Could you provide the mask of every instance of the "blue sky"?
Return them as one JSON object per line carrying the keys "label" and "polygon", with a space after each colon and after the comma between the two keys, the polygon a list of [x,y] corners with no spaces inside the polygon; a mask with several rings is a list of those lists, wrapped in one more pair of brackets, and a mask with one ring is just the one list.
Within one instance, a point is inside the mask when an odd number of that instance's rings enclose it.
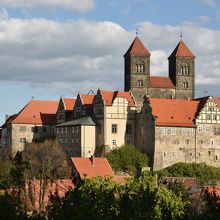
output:
{"label": "blue sky", "polygon": [[106,89],[123,89],[123,55],[135,36],[135,29],[138,28],[139,35],[145,45],[151,51],[151,74],[167,76],[167,58],[179,41],[180,32],[183,32],[183,39],[196,56],[196,74],[197,96],[202,96],[207,89],[209,95],[220,96],[219,86],[220,80],[220,3],[216,0],[188,0],[184,1],[170,0],[87,0],[39,0],[35,1],[27,0],[0,0],[0,7],[0,92],[2,102],[0,110],[0,122],[3,123],[5,114],[12,114],[18,112],[31,98],[38,99],[59,99],[60,96],[75,97],[78,92],[85,93],[91,88],[95,91],[99,88]]}

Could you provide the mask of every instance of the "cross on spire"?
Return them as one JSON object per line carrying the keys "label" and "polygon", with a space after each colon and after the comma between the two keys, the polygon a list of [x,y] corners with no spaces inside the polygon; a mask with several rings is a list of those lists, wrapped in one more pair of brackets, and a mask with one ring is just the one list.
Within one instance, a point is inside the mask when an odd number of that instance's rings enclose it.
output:
{"label": "cross on spire", "polygon": [[183,34],[184,33],[180,32],[180,37],[182,41],[183,35]]}
{"label": "cross on spire", "polygon": [[138,36],[138,27],[136,27],[136,36]]}

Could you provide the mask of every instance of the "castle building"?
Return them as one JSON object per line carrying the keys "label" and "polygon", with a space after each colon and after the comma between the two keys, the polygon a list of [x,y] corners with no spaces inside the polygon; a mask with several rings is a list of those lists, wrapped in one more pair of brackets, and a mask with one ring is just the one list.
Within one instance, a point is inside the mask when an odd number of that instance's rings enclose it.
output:
{"label": "castle building", "polygon": [[[152,170],[158,170],[179,162],[205,162],[211,165],[220,167],[220,97],[210,97],[195,98],[195,57],[182,39],[168,58],[169,66],[168,77],[151,76],[150,69],[150,53],[137,36],[124,56],[124,91],[108,91],[98,89],[97,94],[78,94],[76,99],[72,98],[62,98],[57,102],[48,101],[44,103],[39,101],[32,101],[19,113],[10,117],[2,127],[2,147],[14,153],[18,150],[22,150],[25,142],[30,142],[44,135],[54,134],[52,130],[56,127],[55,136],[69,157],[89,157],[93,155],[103,156],[110,151],[126,144],[135,145],[149,156]],[[55,121],[51,122],[52,117]]]}
{"label": "castle building", "polygon": [[58,101],[31,100],[18,114],[13,115],[6,119],[6,122],[2,126],[2,145],[1,154],[8,154],[15,155],[17,151],[23,151],[24,147],[27,142],[33,142],[38,139],[44,137],[49,137],[54,136],[54,128],[56,124],[56,114],[58,106]]}
{"label": "castle building", "polygon": [[127,51],[124,56],[124,87],[125,91],[131,91],[134,96],[139,112],[142,106],[144,96],[155,98],[168,98],[189,99],[193,99],[195,95],[195,72],[194,61],[195,57],[191,51],[190,51],[182,39],[168,58],[169,62],[169,77],[163,77],[151,76],[150,71],[150,58],[151,54],[146,48],[138,37],[136,37]]}

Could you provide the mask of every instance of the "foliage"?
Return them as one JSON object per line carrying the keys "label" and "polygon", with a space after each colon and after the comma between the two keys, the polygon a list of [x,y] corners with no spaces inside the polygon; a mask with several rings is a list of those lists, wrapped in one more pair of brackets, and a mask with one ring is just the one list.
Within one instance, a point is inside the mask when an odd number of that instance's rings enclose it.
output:
{"label": "foliage", "polygon": [[177,163],[173,165],[157,172],[159,176],[175,176],[196,177],[201,184],[207,183],[209,180],[214,179],[220,179],[220,169],[215,167],[210,166],[204,163]]}
{"label": "foliage", "polygon": [[130,145],[125,145],[117,149],[115,149],[106,155],[107,158],[111,166],[114,170],[115,171],[120,171],[127,172],[133,174],[135,174],[138,169],[139,168],[148,166],[149,159],[148,158],[146,155],[147,154],[142,153],[139,149],[134,146]]}
{"label": "foliage", "polygon": [[9,159],[5,160],[4,160],[0,162],[0,189],[6,189],[10,187],[10,173],[13,166],[13,164],[11,160]]}
{"label": "foliage", "polygon": [[58,197],[54,200],[53,205],[48,212],[48,218],[53,220],[64,219],[138,219],[166,219],[172,220],[183,215],[184,206],[184,202],[170,191],[163,187],[155,185],[153,177],[147,174],[145,174],[138,179],[132,179],[131,177],[125,185],[120,185],[111,179],[94,178],[88,180],[84,180],[71,191],[66,194],[65,198],[61,199]]}
{"label": "foliage", "polygon": [[17,196],[6,193],[2,195],[0,195],[0,212],[1,220],[14,220],[23,219],[27,219],[27,217],[25,213],[24,207],[21,202],[18,198]]}

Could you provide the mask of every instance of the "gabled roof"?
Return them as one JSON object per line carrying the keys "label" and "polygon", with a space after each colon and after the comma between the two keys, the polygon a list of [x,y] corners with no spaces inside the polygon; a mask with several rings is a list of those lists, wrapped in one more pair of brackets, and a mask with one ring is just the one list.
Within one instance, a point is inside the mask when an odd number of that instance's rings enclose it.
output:
{"label": "gabled roof", "polygon": [[130,92],[113,91],[99,90],[104,102],[105,102],[105,105],[110,106],[112,105],[115,99],[115,98],[119,97],[124,98],[128,101],[130,107],[135,107],[135,102]]}
{"label": "gabled roof", "polygon": [[80,94],[81,99],[83,104],[87,107],[92,107],[93,105],[93,103],[95,95],[93,94]]}
{"label": "gabled roof", "polygon": [[169,57],[168,59],[172,57],[190,57],[195,58],[195,56],[186,45],[183,40],[180,40],[180,41],[172,53]]}
{"label": "gabled roof", "polygon": [[46,124],[50,125],[52,124],[56,124],[56,113],[58,106],[58,101],[35,100],[31,100],[11,121],[11,123],[16,124],[34,124],[39,125]]}
{"label": "gabled roof", "polygon": [[150,55],[150,53],[145,47],[141,41],[137,35],[131,45],[127,51],[124,56],[131,55],[131,54],[134,55]]}
{"label": "gabled roof", "polygon": [[66,111],[72,111],[75,105],[76,99],[70,98],[63,98],[64,107]]}
{"label": "gabled roof", "polygon": [[219,109],[220,107],[220,97],[214,97],[213,99],[216,103]]}
{"label": "gabled roof", "polygon": [[151,76],[150,79],[150,88],[170,88],[175,89],[175,87],[173,83],[172,82],[169,77],[163,77]]}
{"label": "gabled roof", "polygon": [[90,178],[99,176],[103,177],[107,176],[112,177],[114,176],[114,174],[106,158],[95,158],[95,156],[92,160],[92,157],[90,158],[72,157],[71,159],[73,164],[81,179]]}
{"label": "gabled roof", "polygon": [[149,99],[149,103],[152,109],[152,113],[156,118],[156,125],[163,126],[179,126],[194,127],[195,125],[195,118],[197,114],[197,112],[199,108],[200,101],[196,100],[171,99],[150,98]]}
{"label": "gabled roof", "polygon": [[62,123],[56,126],[59,127],[69,126],[78,125],[89,125],[93,126],[97,125],[95,123],[90,116],[85,116],[87,117],[84,117],[74,120]]}

